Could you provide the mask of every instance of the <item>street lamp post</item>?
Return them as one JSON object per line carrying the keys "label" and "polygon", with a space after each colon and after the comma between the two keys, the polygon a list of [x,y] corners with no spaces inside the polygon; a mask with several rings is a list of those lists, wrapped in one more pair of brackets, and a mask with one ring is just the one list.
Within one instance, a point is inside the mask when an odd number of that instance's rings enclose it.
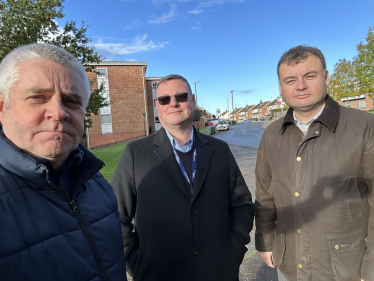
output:
{"label": "street lamp post", "polygon": [[227,99],[227,104],[228,112],[228,118],[230,122],[229,106],[229,105],[228,101],[231,99]]}
{"label": "street lamp post", "polygon": [[[196,80],[195,83],[195,100],[197,106],[197,95],[196,84],[200,81]],[[197,128],[199,132],[199,121],[201,120],[197,120]],[[200,114],[197,115],[200,116]]]}

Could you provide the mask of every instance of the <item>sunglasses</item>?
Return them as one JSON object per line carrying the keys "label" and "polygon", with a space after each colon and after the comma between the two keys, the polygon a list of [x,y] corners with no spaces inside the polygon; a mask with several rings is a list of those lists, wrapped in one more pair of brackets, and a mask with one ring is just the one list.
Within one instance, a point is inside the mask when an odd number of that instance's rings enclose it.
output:
{"label": "sunglasses", "polygon": [[171,98],[173,95],[178,103],[185,102],[189,99],[188,98],[189,93],[178,93],[180,94],[171,95],[167,95],[159,97],[157,99],[160,105],[168,105],[170,103],[171,99]]}

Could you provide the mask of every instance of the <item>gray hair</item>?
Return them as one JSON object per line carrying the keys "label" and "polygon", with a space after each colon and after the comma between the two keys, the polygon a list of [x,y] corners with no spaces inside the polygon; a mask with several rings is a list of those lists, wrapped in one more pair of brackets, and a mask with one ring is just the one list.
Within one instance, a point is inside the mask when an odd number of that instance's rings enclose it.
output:
{"label": "gray hair", "polygon": [[157,84],[156,89],[160,86],[159,85],[163,83],[171,80],[175,80],[175,79],[184,81],[187,85],[188,87],[189,93],[192,94],[192,91],[190,85],[187,80],[183,77],[179,75],[175,74],[171,74],[171,75],[166,76],[159,80]]}
{"label": "gray hair", "polygon": [[295,65],[305,60],[311,55],[313,55],[317,57],[320,61],[325,72],[326,74],[326,65],[325,58],[323,54],[318,48],[308,46],[300,45],[293,48],[292,48],[283,54],[279,61],[277,67],[277,71],[278,77],[279,79],[279,70],[280,66],[282,63],[286,63],[288,65]]}
{"label": "gray hair", "polygon": [[21,62],[39,60],[49,60],[54,62],[71,68],[75,70],[81,78],[86,96],[84,102],[84,106],[87,106],[90,95],[90,84],[85,70],[83,66],[75,57],[65,50],[57,46],[50,44],[41,44],[36,43],[32,44],[21,46],[13,50],[3,58],[0,64],[0,96],[3,96],[7,107],[9,106],[9,92],[11,88],[19,79],[18,70],[18,66]]}

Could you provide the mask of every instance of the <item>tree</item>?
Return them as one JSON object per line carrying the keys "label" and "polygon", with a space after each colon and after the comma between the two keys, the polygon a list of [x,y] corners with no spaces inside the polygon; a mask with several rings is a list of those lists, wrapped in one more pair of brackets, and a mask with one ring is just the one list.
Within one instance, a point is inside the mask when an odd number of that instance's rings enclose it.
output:
{"label": "tree", "polygon": [[197,107],[195,107],[195,111],[193,121],[195,121],[199,122],[199,120],[202,119],[200,118],[204,116],[204,111]]}
{"label": "tree", "polygon": [[374,93],[374,28],[370,27],[366,39],[366,44],[362,43],[362,42],[357,45],[358,54],[355,59],[356,67],[357,79],[362,93]]}
{"label": "tree", "polygon": [[[81,27],[76,27],[76,22],[71,20],[66,22],[61,31],[55,19],[61,19],[65,17],[63,13],[63,7],[64,0],[0,0],[0,60],[16,47],[27,44],[36,43],[50,43],[61,47],[68,51],[80,61],[88,72],[95,72],[95,67],[89,64],[103,62],[103,57],[93,50],[95,49],[87,45],[93,40],[86,35],[87,27],[82,20]],[[104,84],[91,94],[86,114],[86,119],[85,126],[92,127],[91,114],[97,115],[100,108],[109,105],[102,93]],[[93,85],[95,81],[91,81],[91,86]]]}
{"label": "tree", "polygon": [[329,90],[332,96],[335,100],[339,100],[343,98],[353,97],[359,95],[360,95],[356,77],[355,62],[350,62],[352,61],[344,59],[339,61],[335,65],[334,72],[330,78],[330,83]]}

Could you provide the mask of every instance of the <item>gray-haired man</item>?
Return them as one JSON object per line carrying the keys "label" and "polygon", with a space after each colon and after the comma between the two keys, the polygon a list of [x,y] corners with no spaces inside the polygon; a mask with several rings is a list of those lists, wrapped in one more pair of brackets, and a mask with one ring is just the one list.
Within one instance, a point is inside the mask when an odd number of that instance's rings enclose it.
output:
{"label": "gray-haired man", "polygon": [[79,144],[83,134],[85,110],[90,93],[90,87],[84,68],[71,54],[56,46],[44,44],[33,44],[20,47],[14,50],[3,59],[0,65],[0,119],[2,126],[0,133],[0,275],[0,279],[8,281],[19,280],[126,280],[125,263],[116,199],[112,189],[99,172],[104,163]]}

